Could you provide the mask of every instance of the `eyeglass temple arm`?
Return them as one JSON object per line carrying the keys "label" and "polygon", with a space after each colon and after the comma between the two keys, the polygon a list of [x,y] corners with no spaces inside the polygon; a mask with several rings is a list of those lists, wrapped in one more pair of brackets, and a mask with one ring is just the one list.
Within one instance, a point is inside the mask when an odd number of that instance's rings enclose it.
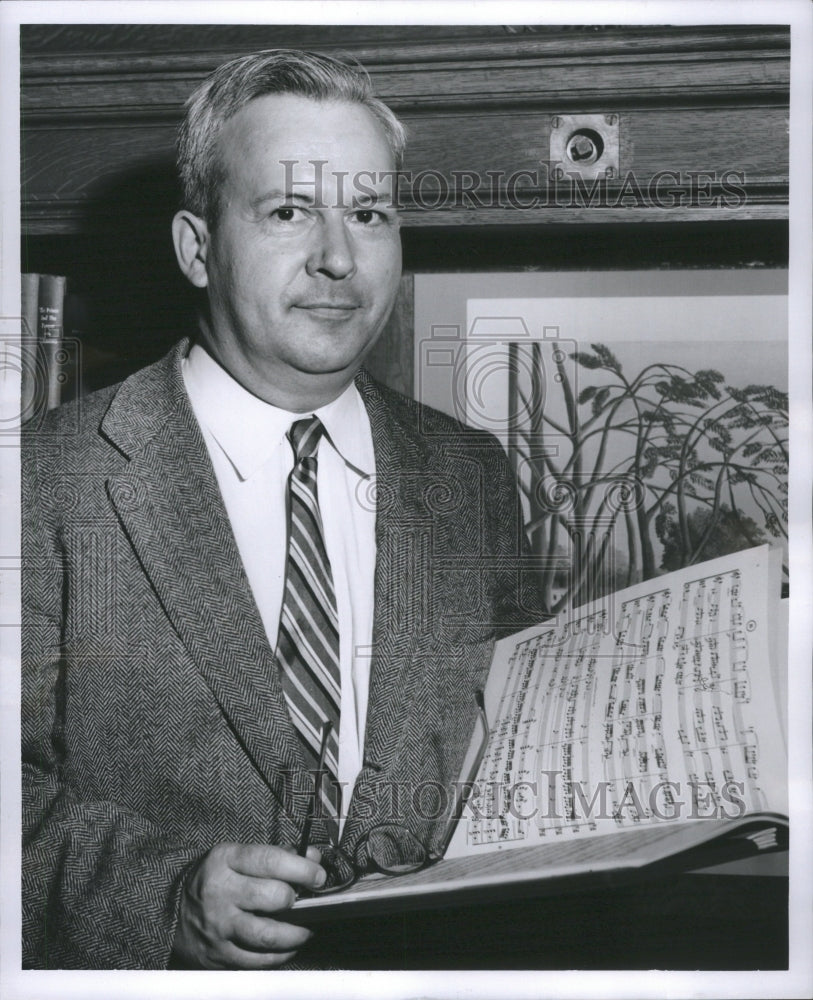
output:
{"label": "eyeglass temple arm", "polygon": [[329,719],[324,721],[322,728],[321,744],[318,762],[318,768],[314,778],[315,783],[314,794],[310,799],[308,809],[300,838],[297,852],[299,856],[305,857],[310,841],[310,834],[318,800],[321,793],[321,788],[329,736],[332,730],[332,723]]}

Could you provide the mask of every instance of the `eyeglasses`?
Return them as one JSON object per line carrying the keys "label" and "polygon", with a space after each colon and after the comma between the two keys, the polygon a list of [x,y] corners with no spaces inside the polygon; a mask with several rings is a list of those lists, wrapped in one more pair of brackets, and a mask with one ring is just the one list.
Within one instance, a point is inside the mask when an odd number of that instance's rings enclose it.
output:
{"label": "eyeglasses", "polygon": [[327,880],[322,887],[310,891],[314,896],[334,893],[348,888],[365,875],[376,873],[388,876],[396,876],[413,873],[429,867],[442,859],[464,807],[475,787],[475,781],[487,744],[490,733],[482,689],[474,692],[483,732],[468,779],[455,786],[455,798],[445,830],[437,850],[433,850],[407,827],[396,823],[381,823],[367,830],[358,841],[351,856],[337,845],[330,830],[331,842],[310,844],[311,828],[319,808],[328,739],[332,729],[331,721],[325,721],[322,726],[320,751],[313,791],[298,847],[298,854],[304,857],[309,846],[315,846],[321,853],[321,864],[327,873]]}

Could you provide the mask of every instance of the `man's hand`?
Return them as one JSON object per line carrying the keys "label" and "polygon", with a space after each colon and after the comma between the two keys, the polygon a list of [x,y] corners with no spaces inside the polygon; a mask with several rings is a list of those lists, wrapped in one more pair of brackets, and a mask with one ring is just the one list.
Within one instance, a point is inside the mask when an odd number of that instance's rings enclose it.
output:
{"label": "man's hand", "polygon": [[319,852],[309,848],[307,859],[281,847],[256,844],[246,845],[223,843],[212,848],[202,859],[187,881],[182,898],[173,952],[187,963],[211,969],[235,968],[257,970],[272,968],[288,961],[311,936],[310,930],[275,919],[273,914],[289,909],[296,898],[295,886],[318,888],[324,881],[326,872],[318,865]]}

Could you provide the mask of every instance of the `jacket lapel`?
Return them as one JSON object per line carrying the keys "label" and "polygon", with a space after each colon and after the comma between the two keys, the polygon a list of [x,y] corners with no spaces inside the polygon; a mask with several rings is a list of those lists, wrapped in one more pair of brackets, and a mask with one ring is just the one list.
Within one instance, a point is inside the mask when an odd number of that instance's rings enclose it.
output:
{"label": "jacket lapel", "polygon": [[391,789],[411,778],[411,774],[395,773],[396,762],[400,768],[413,757],[403,751],[412,731],[422,723],[415,713],[425,714],[420,689],[426,679],[421,671],[414,668],[426,643],[424,606],[427,596],[431,519],[422,495],[430,457],[412,422],[401,421],[374,381],[362,370],[356,381],[370,417],[376,460],[376,536],[377,550],[372,662],[362,770],[357,780],[343,837],[350,845],[369,823],[366,817],[370,801],[390,795]]}
{"label": "jacket lapel", "polygon": [[362,372],[357,381],[370,416],[376,459],[377,502],[376,529],[377,554],[372,656],[368,715],[365,742],[365,761],[379,771],[389,768],[401,736],[411,693],[409,665],[414,662],[420,630],[418,621],[421,604],[426,598],[426,577],[421,565],[427,560],[431,526],[422,500],[415,470],[425,468],[425,450],[411,428],[398,423],[374,382]]}
{"label": "jacket lapel", "polygon": [[288,714],[274,658],[247,580],[205,446],[183,386],[179,363],[187,345],[182,343],[166,361],[127,380],[115,398],[102,425],[103,432],[130,459],[127,466],[108,480],[109,495],[132,545],[169,618],[205,678],[241,744],[289,814],[296,812],[293,798],[295,774],[300,776],[304,766],[298,741]]}

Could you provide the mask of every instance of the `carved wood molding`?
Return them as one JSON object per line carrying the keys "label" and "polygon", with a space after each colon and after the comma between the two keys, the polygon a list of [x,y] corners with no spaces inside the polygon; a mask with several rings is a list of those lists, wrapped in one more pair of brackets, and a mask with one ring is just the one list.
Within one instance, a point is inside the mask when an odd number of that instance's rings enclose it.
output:
{"label": "carved wood molding", "polygon": [[[690,106],[710,100],[787,101],[789,74],[789,37],[786,29],[769,26],[758,28],[642,28],[608,29],[592,33],[563,33],[438,41],[383,41],[374,45],[322,45],[313,47],[358,60],[369,70],[380,95],[400,110],[471,106],[494,107],[603,102],[681,102]],[[197,81],[221,62],[256,47],[252,44],[173,53],[87,51],[78,53],[22,52],[22,108],[30,124],[78,116],[102,119],[113,115],[173,117]]]}
{"label": "carved wood molding", "polygon": [[643,57],[660,52],[691,55],[714,50],[730,53],[773,50],[788,53],[790,44],[789,30],[781,25],[633,26],[524,26],[522,30],[496,25],[466,26],[368,26],[100,25],[26,25],[22,32],[23,73],[44,74],[68,70],[79,60],[87,70],[121,67],[122,60],[134,67],[157,68],[169,61],[207,72],[212,59],[222,60],[232,54],[273,46],[307,46],[317,50],[345,51],[373,67],[395,62],[469,61],[473,58],[550,57],[577,58],[628,53]]}

